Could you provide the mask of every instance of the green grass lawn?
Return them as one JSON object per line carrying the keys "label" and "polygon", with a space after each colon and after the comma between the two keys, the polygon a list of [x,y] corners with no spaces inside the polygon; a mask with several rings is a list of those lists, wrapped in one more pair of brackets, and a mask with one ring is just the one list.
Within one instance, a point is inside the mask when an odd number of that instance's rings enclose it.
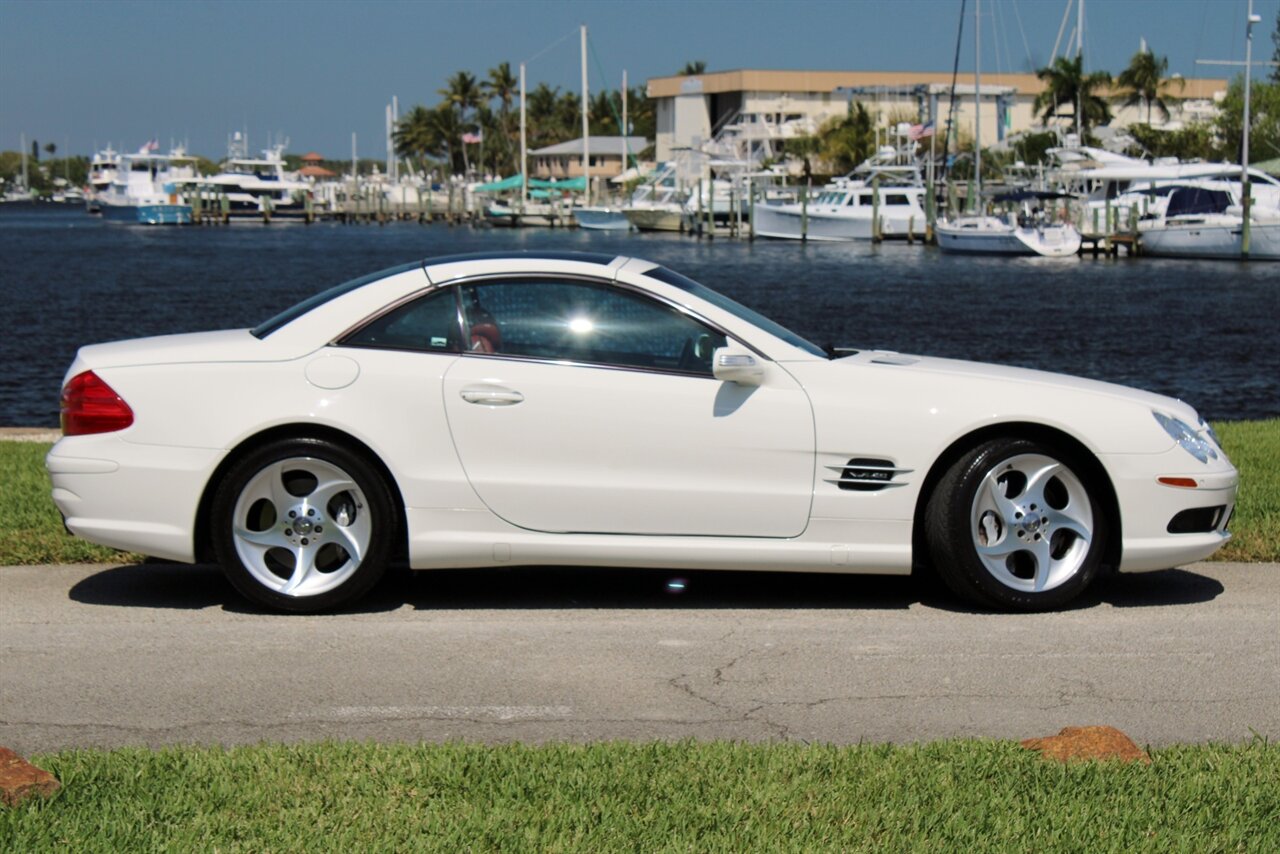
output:
{"label": "green grass lawn", "polygon": [[[50,486],[42,461],[50,445],[0,441],[0,560],[0,565],[128,561],[131,557],[111,549],[95,546],[66,534],[49,494]],[[1234,539],[1215,555],[1215,559],[1241,561],[1280,561],[1280,419],[1261,421],[1226,422],[1215,425],[1226,451],[1241,473],[1242,483],[1233,525]]]}
{"label": "green grass lawn", "polygon": [[587,851],[885,851],[1272,852],[1280,850],[1280,748],[1263,743],[1174,747],[1152,751],[1151,766],[1093,762],[1061,766],[1009,742],[953,741],[911,746],[754,745],[718,742],[525,746],[328,744],[217,749],[78,751],[32,757],[64,782],[60,794],[0,811],[0,851]]}

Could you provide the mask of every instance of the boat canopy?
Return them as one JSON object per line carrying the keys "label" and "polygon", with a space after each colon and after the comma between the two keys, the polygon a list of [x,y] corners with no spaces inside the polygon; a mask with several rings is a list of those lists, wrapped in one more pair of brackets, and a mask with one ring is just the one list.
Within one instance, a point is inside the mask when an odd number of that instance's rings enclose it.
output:
{"label": "boat canopy", "polygon": [[1072,194],[1052,191],[1040,191],[1023,189],[994,196],[992,200],[996,202],[1019,202],[1033,200],[1052,200],[1075,197]]}
{"label": "boat canopy", "polygon": [[1224,213],[1231,203],[1231,196],[1227,191],[1193,186],[1183,186],[1175,189],[1171,194],[1166,210],[1166,218],[1170,217],[1188,215]]}

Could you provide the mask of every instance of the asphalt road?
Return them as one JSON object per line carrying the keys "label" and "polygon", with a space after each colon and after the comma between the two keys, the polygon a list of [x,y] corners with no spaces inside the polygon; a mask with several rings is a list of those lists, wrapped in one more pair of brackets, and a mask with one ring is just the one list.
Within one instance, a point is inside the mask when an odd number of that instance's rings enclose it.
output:
{"label": "asphalt road", "polygon": [[1143,744],[1280,739],[1280,565],[1208,564],[1106,580],[1076,609],[1052,615],[977,614],[904,578],[689,572],[684,593],[669,592],[670,572],[536,569],[403,574],[390,580],[354,611],[322,618],[258,614],[241,601],[213,568],[146,564],[120,567],[0,567],[0,743],[24,753],[74,747],[343,739],[509,741],[710,738],[835,742],[907,742],[971,736],[1018,739],[1053,734],[1066,725],[1111,724]]}

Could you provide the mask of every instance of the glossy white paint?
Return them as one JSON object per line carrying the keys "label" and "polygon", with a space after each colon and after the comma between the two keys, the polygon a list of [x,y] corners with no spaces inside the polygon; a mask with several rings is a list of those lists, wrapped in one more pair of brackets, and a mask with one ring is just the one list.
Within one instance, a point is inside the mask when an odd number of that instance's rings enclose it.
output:
{"label": "glossy white paint", "polygon": [[[1174,536],[1165,529],[1180,509],[1234,504],[1237,474],[1223,455],[1204,466],[1174,444],[1151,415],[1153,408],[1196,425],[1196,412],[1180,401],[1117,386],[1028,370],[868,351],[833,361],[806,351],[683,289],[646,276],[650,262],[623,258],[604,263],[519,257],[446,262],[400,272],[336,297],[260,340],[245,330],[161,337],[81,348],[67,377],[92,369],[131,405],[136,422],[123,432],[62,438],[48,457],[56,502],[74,533],[96,542],[180,561],[196,560],[203,545],[195,541],[202,501],[221,465],[267,430],[295,436],[320,427],[348,437],[385,465],[404,506],[413,568],[560,564],[907,573],[912,565],[912,532],[930,472],[945,451],[983,429],[1016,434],[1031,425],[1063,434],[1097,459],[1120,502],[1122,569],[1157,569],[1204,557],[1226,540],[1225,532]],[[432,287],[482,276],[533,273],[583,276],[641,290],[681,308],[728,335],[733,352],[753,353],[765,373],[759,388],[703,377],[474,354],[364,349],[333,344],[359,320]],[[898,474],[880,491],[842,490],[835,481],[855,457],[889,461]],[[1157,484],[1160,476],[1196,476],[1200,488],[1178,489]]]}

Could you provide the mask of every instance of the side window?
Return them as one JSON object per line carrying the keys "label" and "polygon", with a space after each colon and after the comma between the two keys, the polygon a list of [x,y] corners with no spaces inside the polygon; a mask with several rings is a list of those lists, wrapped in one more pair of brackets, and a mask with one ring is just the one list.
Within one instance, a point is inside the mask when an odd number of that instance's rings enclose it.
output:
{"label": "side window", "polygon": [[475,352],[709,375],[713,350],[725,345],[725,337],[670,306],[615,287],[580,282],[526,281],[466,285],[460,290],[469,349]]}
{"label": "side window", "polygon": [[399,307],[369,323],[342,341],[344,345],[350,346],[432,352],[458,352],[461,339],[455,292],[452,288],[430,294]]}

